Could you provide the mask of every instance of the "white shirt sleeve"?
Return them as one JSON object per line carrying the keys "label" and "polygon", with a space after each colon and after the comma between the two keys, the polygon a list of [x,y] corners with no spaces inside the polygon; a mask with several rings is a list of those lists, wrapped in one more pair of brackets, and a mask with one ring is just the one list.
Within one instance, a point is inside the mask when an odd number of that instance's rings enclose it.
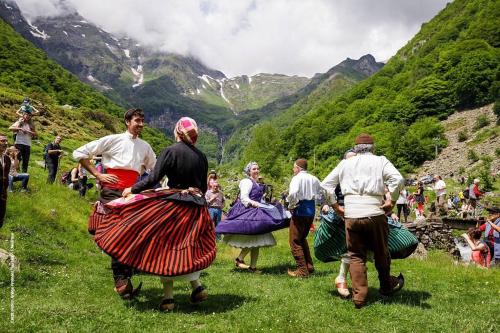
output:
{"label": "white shirt sleeve", "polygon": [[326,191],[327,195],[331,202],[332,203],[336,203],[336,198],[334,192],[336,187],[339,183],[339,177],[340,171],[343,165],[345,160],[342,160],[325,178],[320,184],[322,188]]}
{"label": "white shirt sleeve", "polygon": [[80,147],[73,151],[73,158],[78,161],[90,158],[94,156],[99,155],[106,151],[108,146],[112,141],[112,136],[106,136],[104,137],[86,144]]}
{"label": "white shirt sleeve", "polygon": [[297,203],[300,200],[296,199],[300,189],[300,181],[299,177],[295,176],[294,176],[291,181],[289,187],[289,193],[286,199],[286,200],[289,204],[289,207],[294,207]]}
{"label": "white shirt sleeve", "polygon": [[257,202],[250,199],[249,196],[251,190],[253,185],[252,181],[249,179],[245,179],[241,180],[239,185],[240,191],[240,199],[244,206],[247,207],[251,204],[249,203],[254,203],[256,204]]}
{"label": "white shirt sleeve", "polygon": [[147,151],[145,163],[146,169],[153,170],[156,163],[156,155],[152,149],[151,146],[148,145],[148,151]]}
{"label": "white shirt sleeve", "polygon": [[391,200],[396,202],[399,197],[399,193],[404,186],[404,180],[401,174],[387,158],[383,157],[384,161],[383,172],[383,176],[384,182],[387,186],[391,195]]}

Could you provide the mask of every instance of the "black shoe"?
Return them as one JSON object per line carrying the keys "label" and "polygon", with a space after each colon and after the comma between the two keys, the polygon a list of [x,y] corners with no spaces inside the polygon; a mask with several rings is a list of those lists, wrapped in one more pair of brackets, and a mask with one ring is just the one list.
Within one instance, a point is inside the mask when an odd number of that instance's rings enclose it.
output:
{"label": "black shoe", "polygon": [[160,311],[165,312],[171,311],[173,310],[175,306],[174,299],[163,299],[159,306]]}
{"label": "black shoe", "polygon": [[380,290],[379,292],[381,296],[387,297],[391,296],[395,293],[403,288],[405,280],[404,281],[404,276],[400,273],[398,277],[390,276],[391,280],[392,288],[389,290]]}
{"label": "black shoe", "polygon": [[197,288],[193,290],[190,298],[191,302],[191,303],[196,304],[200,303],[208,299],[208,293],[203,286],[198,286]]}

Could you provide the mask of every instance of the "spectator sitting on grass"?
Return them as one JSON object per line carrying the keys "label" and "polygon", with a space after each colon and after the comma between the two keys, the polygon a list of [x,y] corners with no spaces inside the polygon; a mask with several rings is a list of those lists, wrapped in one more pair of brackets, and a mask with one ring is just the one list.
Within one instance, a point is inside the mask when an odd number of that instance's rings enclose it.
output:
{"label": "spectator sitting on grass", "polygon": [[12,146],[7,149],[7,155],[10,159],[11,163],[10,168],[8,179],[8,191],[11,192],[13,191],[13,183],[17,181],[22,181],[22,187],[21,192],[27,191],[27,187],[29,180],[29,173],[18,173],[19,167],[19,161],[17,157],[19,152],[15,146]]}
{"label": "spectator sitting on grass", "polygon": [[79,192],[80,197],[84,197],[88,188],[89,190],[92,186],[92,184],[87,184],[88,179],[86,170],[82,167],[81,163],[77,163],[79,164],[71,170],[71,184],[68,186],[74,190],[80,191]]}
{"label": "spectator sitting on grass", "polygon": [[476,228],[469,228],[468,232],[461,235],[463,236],[469,245],[472,251],[471,259],[474,263],[480,267],[486,268],[490,268],[490,263],[491,257],[490,253],[489,248],[485,242],[481,241],[481,237],[482,233],[480,229]]}

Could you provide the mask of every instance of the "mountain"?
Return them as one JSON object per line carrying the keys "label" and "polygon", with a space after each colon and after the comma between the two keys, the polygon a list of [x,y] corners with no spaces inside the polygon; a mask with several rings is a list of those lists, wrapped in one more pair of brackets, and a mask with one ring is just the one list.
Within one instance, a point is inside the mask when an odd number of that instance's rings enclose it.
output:
{"label": "mountain", "polygon": [[348,58],[330,69],[325,74],[316,74],[307,85],[293,94],[279,99],[272,102],[259,109],[246,111],[239,116],[239,125],[245,128],[236,132],[230,137],[224,147],[222,163],[230,163],[242,157],[242,153],[250,142],[250,132],[255,124],[264,121],[270,121],[275,128],[280,129],[284,129],[293,124],[297,117],[304,115],[316,105],[334,98],[347,90],[360,81],[372,75],[381,69],[385,64],[376,61],[372,55],[368,54],[356,60]]}
{"label": "mountain", "polygon": [[264,170],[268,169],[271,175],[279,177],[289,173],[289,161],[301,156],[314,161],[312,171],[324,177],[353,143],[355,137],[362,132],[371,133],[375,138],[378,153],[386,155],[399,168],[405,172],[411,171],[425,161],[433,158],[435,146],[443,147],[447,144],[443,126],[439,124],[438,119],[444,119],[458,110],[481,106],[498,100],[500,85],[500,26],[497,21],[500,16],[500,2],[491,0],[454,0],[430,21],[423,24],[420,31],[402,48],[395,54],[381,70],[339,95],[312,97],[295,110],[297,115],[285,129],[266,124],[254,129],[250,136],[242,139],[250,143],[243,153],[240,165],[246,160],[256,160]]}
{"label": "mountain", "polygon": [[[83,83],[75,76],[48,58],[45,53],[23,38],[4,21],[0,18],[0,69],[0,133],[8,134],[8,128],[18,117],[15,112],[25,97],[30,97],[36,107],[44,114],[33,118],[37,128],[38,138],[34,140],[32,148],[33,160],[42,159],[42,153],[44,145],[53,140],[55,135],[63,135],[63,149],[69,152],[86,142],[108,134],[124,131],[123,117],[124,109],[120,107],[88,85]],[[147,126],[143,132],[143,136],[152,146],[157,153],[172,141],[166,138],[161,132]],[[75,163],[71,158],[65,157],[62,162],[64,168],[69,167]]]}
{"label": "mountain", "polygon": [[140,105],[149,111],[148,121],[153,125],[170,131],[174,120],[183,115],[191,116],[216,133],[223,135],[230,133],[234,128],[233,113],[238,113],[248,109],[258,108],[274,100],[295,92],[309,82],[308,78],[275,74],[258,74],[251,77],[243,76],[228,79],[222,72],[209,68],[193,57],[157,51],[125,36],[115,36],[105,31],[88,21],[70,8],[65,8],[66,15],[36,19],[33,23],[26,20],[15,3],[2,0],[0,7],[0,16],[9,23],[26,38],[45,51],[53,59],[84,81],[94,86],[118,103],[124,106]]}

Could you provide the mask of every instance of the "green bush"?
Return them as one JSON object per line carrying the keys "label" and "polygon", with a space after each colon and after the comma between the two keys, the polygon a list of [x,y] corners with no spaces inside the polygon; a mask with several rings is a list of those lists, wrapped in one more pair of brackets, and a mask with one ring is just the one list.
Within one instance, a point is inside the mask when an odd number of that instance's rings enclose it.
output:
{"label": "green bush", "polygon": [[463,130],[458,133],[458,142],[463,142],[467,140],[468,138],[468,131],[465,129]]}
{"label": "green bush", "polygon": [[472,149],[470,149],[467,156],[469,160],[473,162],[477,162],[479,159],[479,157],[477,153]]}
{"label": "green bush", "polygon": [[490,121],[486,115],[480,115],[476,120],[474,126],[474,130],[476,131],[480,129],[489,125],[490,123]]}

